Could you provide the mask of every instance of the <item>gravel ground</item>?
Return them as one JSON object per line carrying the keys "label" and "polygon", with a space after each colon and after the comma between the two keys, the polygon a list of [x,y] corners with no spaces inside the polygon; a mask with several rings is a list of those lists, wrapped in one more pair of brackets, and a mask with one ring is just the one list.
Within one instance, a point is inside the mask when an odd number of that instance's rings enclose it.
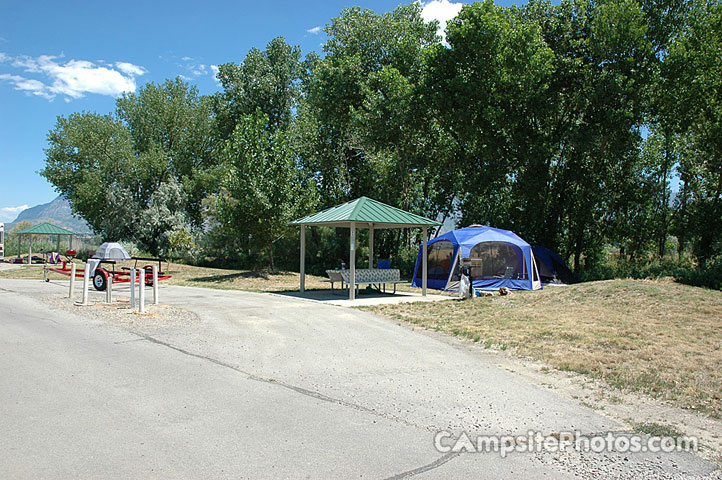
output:
{"label": "gravel ground", "polygon": [[185,309],[169,305],[146,305],[146,314],[141,314],[131,309],[129,299],[121,297],[114,300],[112,304],[91,300],[89,305],[85,307],[74,305],[72,301],[66,297],[55,294],[46,296],[41,300],[52,306],[80,315],[102,320],[114,325],[130,330],[159,330],[171,327],[175,328],[193,325],[199,321],[198,315]]}

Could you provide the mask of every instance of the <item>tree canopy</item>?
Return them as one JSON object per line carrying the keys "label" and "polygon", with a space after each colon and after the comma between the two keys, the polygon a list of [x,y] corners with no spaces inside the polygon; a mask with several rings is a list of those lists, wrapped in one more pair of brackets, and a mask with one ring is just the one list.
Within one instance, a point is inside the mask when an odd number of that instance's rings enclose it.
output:
{"label": "tree canopy", "polygon": [[[327,38],[320,53],[306,53],[278,36],[261,49],[253,48],[238,63],[228,62],[218,68],[219,92],[206,96],[179,79],[149,85],[118,99],[114,114],[84,112],[60,118],[48,137],[44,175],[99,234],[109,239],[133,241],[153,253],[168,252],[180,243],[196,243],[208,257],[234,261],[294,265],[296,256],[287,222],[295,217],[364,195],[429,217],[454,219],[460,225],[477,223],[512,229],[531,242],[559,251],[578,271],[595,266],[611,246],[628,259],[665,256],[675,241],[678,255],[690,253],[702,262],[722,252],[722,30],[722,7],[718,0],[563,0],[557,5],[541,0],[507,8],[488,0],[467,5],[445,26],[446,41],[442,43],[436,22],[425,23],[417,1],[382,14],[356,7],[345,9],[324,28]],[[411,258],[417,242],[410,232],[386,232],[377,237],[383,256]],[[347,238],[323,231],[310,235],[320,256],[310,260],[311,267],[342,255]]]}

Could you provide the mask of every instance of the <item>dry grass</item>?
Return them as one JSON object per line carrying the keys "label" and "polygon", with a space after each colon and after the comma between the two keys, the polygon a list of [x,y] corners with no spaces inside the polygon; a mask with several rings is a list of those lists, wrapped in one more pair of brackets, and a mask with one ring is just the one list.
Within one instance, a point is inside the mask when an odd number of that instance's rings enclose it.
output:
{"label": "dry grass", "polygon": [[682,285],[669,281],[613,280],[546,289],[540,292],[519,292],[509,297],[478,298],[461,302],[449,302],[384,305],[365,308],[381,315],[468,338],[488,348],[492,346],[543,361],[556,369],[577,372],[599,378],[618,388],[641,392],[670,401],[676,405],[705,412],[717,418],[722,417],[722,292]]}

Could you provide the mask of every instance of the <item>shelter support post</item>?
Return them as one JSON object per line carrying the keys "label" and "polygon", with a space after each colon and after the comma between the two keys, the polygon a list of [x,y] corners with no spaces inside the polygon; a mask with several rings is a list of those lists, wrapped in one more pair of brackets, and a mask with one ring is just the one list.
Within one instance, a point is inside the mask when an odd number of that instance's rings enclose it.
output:
{"label": "shelter support post", "polygon": [[21,254],[21,241],[22,235],[18,234],[18,242],[17,257],[20,262]]}
{"label": "shelter support post", "polygon": [[58,254],[59,256],[60,252],[61,236],[62,235],[57,235],[57,246],[56,251]]}
{"label": "shelter support post", "polygon": [[69,244],[69,250],[73,250],[73,235],[70,235]]}
{"label": "shelter support post", "polygon": [[427,250],[428,238],[428,227],[423,225],[423,237],[422,260],[422,296],[427,296],[427,281],[428,269],[427,260],[428,254]]}
{"label": "shelter support post", "polygon": [[374,268],[373,264],[374,254],[374,226],[372,222],[369,226],[369,264],[368,268],[370,269]]}
{"label": "shelter support post", "polygon": [[305,292],[305,240],[306,226],[301,224],[300,243],[300,292],[303,293]]}
{"label": "shelter support post", "polygon": [[29,237],[29,241],[28,245],[29,249],[28,260],[28,265],[31,265],[32,263],[32,248],[33,236],[34,235],[30,234],[27,236]]}
{"label": "shelter support post", "polygon": [[355,222],[350,222],[350,274],[349,295],[349,299],[353,301],[355,298],[356,276],[355,267],[356,245],[356,226]]}

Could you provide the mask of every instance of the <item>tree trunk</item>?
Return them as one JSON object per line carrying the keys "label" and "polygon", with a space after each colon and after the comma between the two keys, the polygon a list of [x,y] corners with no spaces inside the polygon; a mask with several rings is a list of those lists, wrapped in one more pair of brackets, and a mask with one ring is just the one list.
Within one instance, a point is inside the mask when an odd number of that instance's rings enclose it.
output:
{"label": "tree trunk", "polygon": [[270,266],[271,272],[275,272],[276,269],[275,266],[273,251],[273,243],[269,241],[269,248]]}

